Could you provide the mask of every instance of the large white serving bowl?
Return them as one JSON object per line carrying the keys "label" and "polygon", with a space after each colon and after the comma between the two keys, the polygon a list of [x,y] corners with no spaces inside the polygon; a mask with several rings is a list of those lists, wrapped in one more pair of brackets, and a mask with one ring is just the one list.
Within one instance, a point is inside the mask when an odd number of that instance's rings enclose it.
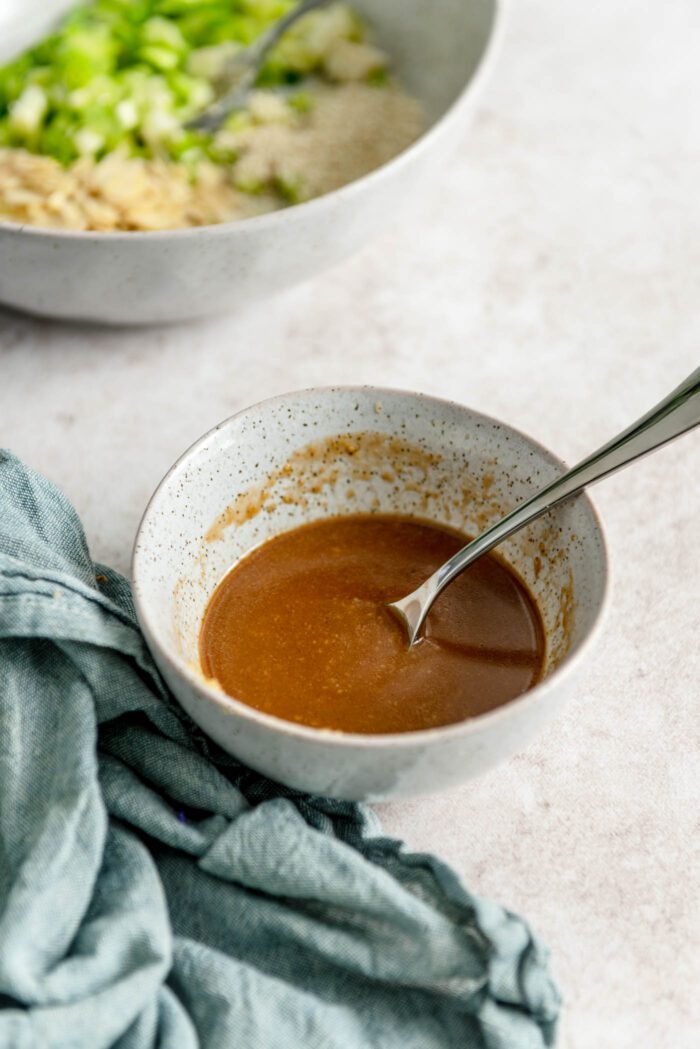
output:
{"label": "large white serving bowl", "polygon": [[424,517],[475,535],[565,469],[562,463],[533,440],[510,427],[457,404],[416,394],[368,387],[341,387],[298,392],[271,399],[237,414],[200,439],[170,470],[149,502],[136,539],[133,561],[133,584],[138,615],[150,649],[172,691],[193,720],[228,752],[279,782],[312,793],[350,799],[392,798],[436,791],[485,771],[524,747],[567,698],[601,617],[607,590],[607,557],[600,522],[586,494],[569,501],[498,547],[527,584],[538,604],[548,641],[544,679],[529,692],[492,712],[452,726],[392,735],[349,734],[311,728],[262,713],[224,694],[201,674],[198,653],[198,633],[209,598],[226,571],[259,542],[299,524],[339,514],[381,511]]}
{"label": "large white serving bowl", "polygon": [[[320,272],[354,252],[412,203],[423,173],[442,163],[451,146],[460,140],[492,53],[502,0],[353,0],[354,6],[371,21],[405,85],[423,103],[428,121],[427,131],[411,147],[376,171],[322,198],[267,215],[214,226],[162,232],[56,232],[0,221],[0,302],[22,310],[49,316],[123,324],[177,321],[226,311],[256,300]],[[27,38],[0,37],[0,60]]]}

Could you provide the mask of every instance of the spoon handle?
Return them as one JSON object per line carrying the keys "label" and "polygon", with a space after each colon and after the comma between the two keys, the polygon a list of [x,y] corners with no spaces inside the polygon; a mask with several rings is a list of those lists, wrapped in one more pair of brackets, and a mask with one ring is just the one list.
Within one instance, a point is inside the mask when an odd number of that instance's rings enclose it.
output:
{"label": "spoon handle", "polygon": [[676,438],[700,424],[700,367],[662,401],[620,434],[520,505],[459,551],[411,594],[392,605],[406,621],[411,645],[415,642],[426,616],[438,595],[451,581],[474,561],[515,532],[587,486],[605,477]]}
{"label": "spoon handle", "polygon": [[254,85],[263,62],[267,55],[291,26],[307,13],[317,8],[327,6],[331,0],[302,0],[294,8],[275,22],[244,51],[234,56],[229,67],[229,74],[232,69],[240,69],[240,75],[230,89],[198,115],[187,122],[185,126],[189,129],[212,132],[218,128],[233,110],[241,106]]}
{"label": "spoon handle", "polygon": [[327,6],[330,0],[302,0],[295,7],[279,19],[252,44],[248,50],[253,64],[260,65],[266,54],[270,51],[293,24],[310,11],[323,6]]}

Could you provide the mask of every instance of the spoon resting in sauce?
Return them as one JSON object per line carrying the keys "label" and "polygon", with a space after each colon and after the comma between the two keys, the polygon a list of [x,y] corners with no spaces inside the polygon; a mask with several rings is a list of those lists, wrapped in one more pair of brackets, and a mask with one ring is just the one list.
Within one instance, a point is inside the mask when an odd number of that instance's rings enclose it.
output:
{"label": "spoon resting in sauce", "polygon": [[585,487],[605,477],[700,425],[700,367],[650,411],[606,444],[501,519],[447,560],[416,589],[402,599],[389,603],[387,607],[394,612],[404,626],[411,648],[420,639],[422,627],[438,595],[469,566],[501,542],[565,500],[578,493]]}
{"label": "spoon resting in sauce", "polygon": [[545,632],[536,602],[514,570],[492,553],[447,591],[435,607],[422,643],[408,650],[402,625],[387,611],[386,604],[407,582],[416,584],[464,545],[467,536],[429,521],[397,515],[371,513],[318,519],[272,537],[248,553],[220,582],[205,613],[200,636],[200,663],[205,676],[216,680],[224,692],[262,712],[316,728],[371,734],[416,731],[458,722],[491,711],[533,687],[543,675],[546,647]]}

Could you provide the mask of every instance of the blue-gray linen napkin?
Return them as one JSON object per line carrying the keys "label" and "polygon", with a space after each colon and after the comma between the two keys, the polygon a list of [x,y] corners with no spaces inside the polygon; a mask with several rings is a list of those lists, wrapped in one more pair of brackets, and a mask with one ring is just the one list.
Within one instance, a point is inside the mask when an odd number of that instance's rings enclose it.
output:
{"label": "blue-gray linen napkin", "polygon": [[560,998],[547,969],[547,954],[521,918],[471,894],[445,863],[383,836],[374,814],[363,806],[294,793],[243,767],[203,737],[169,695],[138,629],[128,583],[114,571],[92,563],[79,519],[62,493],[10,454],[0,452],[0,1049],[374,1049],[535,1049],[553,1045]]}

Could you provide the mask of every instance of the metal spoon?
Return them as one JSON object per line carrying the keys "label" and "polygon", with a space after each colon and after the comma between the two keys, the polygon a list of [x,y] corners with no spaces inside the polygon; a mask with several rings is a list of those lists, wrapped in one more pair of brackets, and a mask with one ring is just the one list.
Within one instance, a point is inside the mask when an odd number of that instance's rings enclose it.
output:
{"label": "metal spoon", "polygon": [[387,606],[399,616],[406,629],[410,647],[417,642],[424,621],[437,597],[448,584],[478,558],[515,532],[527,525],[566,499],[578,493],[585,487],[603,478],[692,429],[700,424],[700,367],[662,401],[628,428],[562,476],[556,479],[489,528],[452,557],[411,594]]}
{"label": "metal spoon", "polygon": [[203,131],[216,131],[232,111],[242,106],[254,85],[261,67],[269,52],[293,24],[311,10],[327,6],[332,0],[302,0],[297,6],[274,23],[248,47],[234,55],[222,72],[222,79],[232,82],[232,86],[222,96],[185,124],[185,128]]}

